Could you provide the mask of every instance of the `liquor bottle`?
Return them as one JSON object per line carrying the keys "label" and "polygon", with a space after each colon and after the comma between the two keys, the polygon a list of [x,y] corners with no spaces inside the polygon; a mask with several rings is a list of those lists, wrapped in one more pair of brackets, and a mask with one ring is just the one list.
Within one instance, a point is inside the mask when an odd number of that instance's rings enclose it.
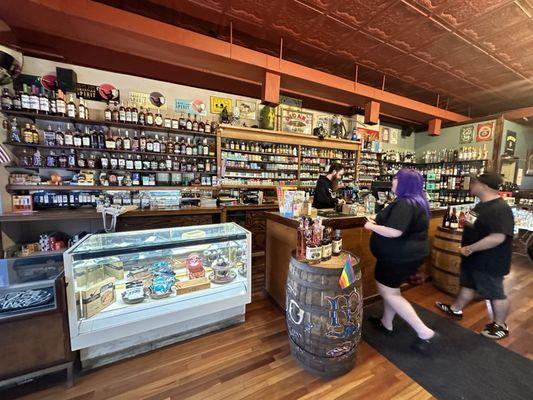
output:
{"label": "liquor bottle", "polygon": [[173,139],[171,137],[167,144],[167,153],[172,154],[176,153],[175,152],[175,142],[171,140]]}
{"label": "liquor bottle", "polygon": [[149,108],[147,109],[146,118],[146,125],[151,126],[155,125],[154,124],[154,116]]}
{"label": "liquor bottle", "polygon": [[166,117],[164,118],[164,122],[163,126],[166,128],[171,129],[172,127],[172,119],[170,117]]}
{"label": "liquor bottle", "polygon": [[37,89],[36,87],[32,85],[31,88],[29,99],[30,99],[30,111],[33,112],[38,113],[40,110],[40,102],[39,97],[37,93]]}
{"label": "liquor bottle", "polygon": [[158,107],[157,112],[154,117],[154,122],[155,126],[160,127],[164,126],[163,125],[163,118],[160,112],[160,110]]}
{"label": "liquor bottle", "polygon": [[297,248],[296,253],[297,259],[301,260],[305,260],[306,256],[306,245],[305,228],[305,224],[307,219],[303,216],[300,220],[299,225],[297,231]]}
{"label": "liquor bottle", "polygon": [[50,102],[48,98],[45,93],[44,88],[41,88],[41,90],[39,94],[39,112],[42,114],[50,114]]}
{"label": "liquor bottle", "polygon": [[126,110],[123,104],[123,102],[122,101],[118,110],[119,116],[119,122],[125,123],[126,121]]}
{"label": "liquor bottle", "polygon": [[118,168],[118,159],[116,155],[117,154],[111,154],[110,157],[110,169],[115,170]]}
{"label": "liquor bottle", "polygon": [[33,156],[33,167],[42,167],[42,157],[40,151],[37,149]]}
{"label": "liquor bottle", "polygon": [[150,161],[150,169],[153,170],[157,170],[159,166],[159,164],[156,157],[154,156],[153,156]]}
{"label": "liquor bottle", "polygon": [[131,154],[128,154],[126,161],[125,169],[126,168],[128,170],[133,170],[134,168],[134,162],[132,158]]}
{"label": "liquor bottle", "polygon": [[132,114],[131,109],[129,105],[130,104],[128,104],[125,109],[125,122],[127,123],[131,123],[132,121]]}
{"label": "liquor bottle", "polygon": [[55,134],[55,140],[56,146],[65,146],[65,136],[58,126],[57,130]]}
{"label": "liquor bottle", "polygon": [[153,148],[153,150],[152,151],[156,153],[161,153],[161,141],[160,143],[157,133],[153,142],[152,144]]}
{"label": "liquor bottle", "polygon": [[105,135],[102,129],[100,128],[99,132],[98,133],[98,139],[97,141],[99,150],[100,149],[105,149],[106,147],[106,143],[105,145],[106,139]]}
{"label": "liquor bottle", "polygon": [[115,149],[118,150],[122,150],[124,149],[124,145],[123,140],[121,133],[121,129],[118,130],[118,135],[115,140]]}
{"label": "liquor bottle", "polygon": [[131,140],[131,151],[136,152],[140,151],[139,150],[139,139],[137,135],[137,131],[134,131],[134,136]]}
{"label": "liquor bottle", "polygon": [[205,132],[205,122],[204,124],[203,119],[204,118],[200,117],[200,120],[198,124],[198,131],[201,132]]}
{"label": "liquor bottle", "polygon": [[[192,156],[197,156],[199,155],[198,146],[199,148],[198,142],[193,142],[192,145]],[[203,150],[203,147],[202,148]]]}
{"label": "liquor bottle", "polygon": [[108,133],[105,140],[105,148],[108,149],[114,150],[116,147],[116,143],[114,138],[113,137],[113,133],[111,129],[112,128],[109,128]]}
{"label": "liquor bottle", "polygon": [[142,160],[140,155],[137,155],[135,160],[134,163],[134,169],[137,170],[141,170],[143,169],[143,165]]}
{"label": "liquor bottle", "polygon": [[76,118],[77,113],[76,112],[76,106],[74,102],[73,95],[71,94],[69,98],[69,102],[67,104],[67,117],[72,118]]}
{"label": "liquor bottle", "polygon": [[175,130],[179,129],[179,120],[175,117],[177,116],[173,116],[172,120],[171,121],[171,129],[175,129]]}
{"label": "liquor bottle", "polygon": [[445,213],[443,217],[442,226],[444,228],[450,227],[449,226],[449,219],[450,207],[448,206]]}
{"label": "liquor bottle", "polygon": [[131,109],[131,123],[136,124],[140,123],[139,122],[139,116],[138,109],[134,106],[132,106]]}
{"label": "liquor bottle", "polygon": [[2,93],[1,102],[1,106],[2,110],[10,110],[14,109],[13,102],[13,100],[9,92],[9,88],[4,88]]}
{"label": "liquor bottle", "polygon": [[72,149],[71,148],[68,158],[68,168],[75,168],[77,163],[76,162],[76,155],[74,150]]}
{"label": "liquor bottle", "polygon": [[113,103],[113,108],[111,114],[111,121],[114,122],[119,122],[120,120],[120,114],[117,101]]}
{"label": "liquor bottle", "polygon": [[449,225],[450,229],[458,229],[458,221],[455,207],[452,207],[452,214],[449,220]]}
{"label": "liquor bottle", "polygon": [[146,115],[144,111],[143,112],[143,107],[141,106],[139,111],[138,118],[138,123],[141,125],[145,125],[146,123]]}
{"label": "liquor bottle", "polygon": [[190,117],[190,112],[188,115],[188,119],[186,121],[186,130],[192,130],[193,126],[193,125],[192,121]]}
{"label": "liquor bottle", "polygon": [[28,89],[27,84],[23,84],[23,88],[20,92],[21,106],[22,111],[30,111],[31,107],[30,102],[30,97],[28,93]]}
{"label": "liquor bottle", "polygon": [[331,259],[332,253],[332,245],[330,237],[331,235],[331,227],[330,229],[329,227],[324,229],[323,237],[322,242],[322,253],[321,257],[322,261],[326,261],[330,259]]}
{"label": "liquor bottle", "polygon": [[180,142],[179,142],[177,137],[175,138],[174,147],[174,154],[181,154],[181,146]]}
{"label": "liquor bottle", "polygon": [[86,125],[85,130],[85,132],[82,137],[82,147],[90,148],[92,145],[91,136],[89,132],[89,129]]}
{"label": "liquor bottle", "polygon": [[193,153],[192,147],[190,142],[190,138],[187,138],[186,151],[186,153],[184,153],[188,156],[191,156]]}
{"label": "liquor bottle", "polygon": [[67,127],[65,131],[64,138],[64,145],[67,146],[73,146],[74,144],[74,136],[70,128],[70,124],[68,123],[67,122]]}
{"label": "liquor bottle", "polygon": [[332,252],[333,256],[338,256],[341,254],[342,250],[342,238],[340,229],[336,229],[334,239],[333,237],[332,244]]}
{"label": "liquor bottle", "polygon": [[91,147],[96,149],[99,148],[99,139],[97,131],[94,128],[91,132]]}
{"label": "liquor bottle", "polygon": [[123,149],[126,150],[130,151],[132,143],[130,137],[129,139],[129,135],[128,131],[125,131],[125,137],[123,140]]}
{"label": "liquor bottle", "polygon": [[58,158],[58,166],[61,168],[67,168],[68,163],[68,159],[64,151],[63,151],[59,157]]}
{"label": "liquor bottle", "polygon": [[192,122],[192,130],[195,131],[199,131],[199,125],[195,114],[194,119]]}
{"label": "liquor bottle", "polygon": [[106,105],[106,107],[104,111],[104,120],[107,122],[111,122],[112,120],[112,111],[110,107],[109,100]]}
{"label": "liquor bottle", "polygon": [[73,136],[73,145],[76,147],[82,147],[82,137],[81,133],[77,127],[76,129]]}
{"label": "liquor bottle", "polygon": [[167,147],[168,143],[166,139],[162,139],[160,143],[160,152],[163,153],[167,153]]}
{"label": "liquor bottle", "polygon": [[184,138],[180,138],[180,154],[182,155],[186,155],[187,153],[187,146],[185,141]]}
{"label": "liquor bottle", "polygon": [[51,91],[49,94],[48,98],[49,110],[49,114],[52,115],[57,115],[57,103],[56,96],[54,91]]}
{"label": "liquor bottle", "polygon": [[16,91],[12,97],[13,110],[17,111],[21,111],[22,110],[22,106],[21,102],[20,93],[16,93]]}
{"label": "liquor bottle", "polygon": [[33,132],[30,126],[30,124],[26,124],[25,127],[22,132],[22,140],[24,143],[31,144],[33,143]]}
{"label": "liquor bottle", "polygon": [[207,138],[204,138],[203,143],[203,154],[204,156],[208,156],[209,154],[209,149],[208,142]]}
{"label": "liquor bottle", "polygon": [[96,168],[96,162],[97,164],[96,157],[94,154],[91,154],[87,160],[86,162],[89,169],[93,169]]}
{"label": "liquor bottle", "polygon": [[207,120],[205,124],[205,125],[204,129],[205,133],[210,133],[212,132],[211,128],[212,129],[211,125],[208,120]]}
{"label": "liquor bottle", "polygon": [[163,158],[159,158],[158,161],[158,168],[156,168],[160,171],[162,171],[166,170],[166,160]]}
{"label": "liquor bottle", "polygon": [[86,158],[84,154],[82,153],[78,155],[77,160],[77,166],[80,168],[85,168],[87,164],[86,162]]}
{"label": "liquor bottle", "polygon": [[145,152],[147,149],[147,139],[145,135],[144,131],[141,131],[141,135],[139,139],[139,149],[141,152]]}
{"label": "liquor bottle", "polygon": [[183,113],[180,113],[179,120],[179,128],[182,129],[186,129],[186,120],[183,115]]}
{"label": "liquor bottle", "polygon": [[61,89],[59,89],[57,93],[56,102],[57,115],[60,116],[65,116],[67,112],[65,98],[63,93]]}
{"label": "liquor bottle", "polygon": [[463,229],[465,224],[465,214],[463,209],[461,207],[460,215],[459,213],[458,227],[459,229]]}
{"label": "liquor bottle", "polygon": [[172,169],[172,160],[170,156],[167,156],[165,160],[165,168],[166,170],[171,171]]}
{"label": "liquor bottle", "polygon": [[81,119],[86,119],[86,107],[82,96],[81,98],[80,96],[79,100],[78,113],[78,117]]}
{"label": "liquor bottle", "polygon": [[109,154],[103,154],[100,159],[100,161],[102,169],[106,170],[109,169],[110,163],[110,159]]}
{"label": "liquor bottle", "polygon": [[50,168],[57,167],[57,160],[54,151],[50,151],[49,155],[46,156],[46,167]]}

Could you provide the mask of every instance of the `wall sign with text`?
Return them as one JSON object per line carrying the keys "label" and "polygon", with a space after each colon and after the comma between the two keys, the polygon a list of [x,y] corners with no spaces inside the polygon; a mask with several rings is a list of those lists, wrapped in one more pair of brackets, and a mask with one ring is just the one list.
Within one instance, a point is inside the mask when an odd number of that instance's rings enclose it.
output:
{"label": "wall sign with text", "polygon": [[174,109],[178,113],[184,113],[196,115],[207,116],[207,107],[203,100],[199,100],[175,99]]}
{"label": "wall sign with text", "polygon": [[76,87],[76,94],[77,98],[83,97],[86,100],[99,101],[103,102],[114,101],[120,101],[120,91],[110,84],[105,83],[99,86],[92,85],[88,84],[78,83]]}
{"label": "wall sign with text", "polygon": [[131,106],[135,106],[138,108],[142,107],[146,109],[155,107],[163,110],[167,109],[165,98],[158,92],[147,93],[131,91],[129,93],[128,101]]}
{"label": "wall sign with text", "polygon": [[282,131],[290,132],[294,133],[311,134],[312,130],[313,114],[304,112],[293,111],[288,109],[282,109]]}
{"label": "wall sign with text", "polygon": [[214,96],[210,96],[210,112],[216,114],[220,114],[222,111],[224,107],[226,107],[228,112],[228,113],[232,113],[232,100],[233,99],[229,98]]}

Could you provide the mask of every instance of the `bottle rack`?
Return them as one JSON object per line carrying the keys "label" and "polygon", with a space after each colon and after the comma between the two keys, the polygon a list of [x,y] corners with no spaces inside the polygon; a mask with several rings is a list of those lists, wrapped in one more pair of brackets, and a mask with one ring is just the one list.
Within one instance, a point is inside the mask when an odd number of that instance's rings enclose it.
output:
{"label": "bottle rack", "polygon": [[362,150],[359,152],[359,156],[357,164],[357,181],[359,185],[365,187],[370,186],[371,182],[378,180],[381,174],[382,164],[382,153],[369,151],[370,150]]}
{"label": "bottle rack", "polygon": [[334,163],[340,163],[344,168],[344,174],[339,186],[341,188],[351,183],[355,180],[356,168],[356,151],[344,150],[324,149],[316,147],[306,146],[300,146],[300,186],[306,188],[314,188],[317,180],[320,175],[326,172],[326,165],[330,165]]}

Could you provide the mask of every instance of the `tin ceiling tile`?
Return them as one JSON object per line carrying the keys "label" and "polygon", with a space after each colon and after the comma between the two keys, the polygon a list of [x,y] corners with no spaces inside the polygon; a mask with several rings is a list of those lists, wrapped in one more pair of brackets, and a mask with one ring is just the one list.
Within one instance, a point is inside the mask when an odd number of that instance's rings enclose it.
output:
{"label": "tin ceiling tile", "polygon": [[359,26],[370,20],[380,12],[397,0],[375,0],[371,1],[365,0],[337,0],[329,12],[337,18],[355,27]]}

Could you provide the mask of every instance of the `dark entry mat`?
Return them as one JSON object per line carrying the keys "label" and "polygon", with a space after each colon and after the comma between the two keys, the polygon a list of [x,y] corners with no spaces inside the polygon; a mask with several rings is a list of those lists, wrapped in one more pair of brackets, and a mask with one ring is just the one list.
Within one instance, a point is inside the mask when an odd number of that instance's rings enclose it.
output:
{"label": "dark entry mat", "polygon": [[398,315],[394,322],[395,335],[389,336],[383,333],[367,320],[370,315],[380,316],[382,312],[382,303],[378,302],[364,308],[363,339],[404,372],[438,399],[492,400],[533,399],[533,361],[505,348],[491,340],[460,326],[453,321],[414,304],[416,311],[425,323],[440,334],[438,341],[427,354],[421,354],[410,348],[417,335]]}

